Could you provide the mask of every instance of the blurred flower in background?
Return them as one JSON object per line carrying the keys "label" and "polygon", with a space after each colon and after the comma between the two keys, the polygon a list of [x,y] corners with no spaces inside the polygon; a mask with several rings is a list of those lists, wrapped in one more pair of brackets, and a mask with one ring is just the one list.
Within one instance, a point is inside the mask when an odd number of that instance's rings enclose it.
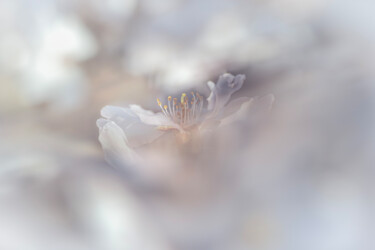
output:
{"label": "blurred flower in background", "polygon": [[[114,0],[42,1],[2,0],[0,7],[0,249],[40,250],[59,249],[96,249],[100,250],[137,249],[216,249],[297,249],[374,249],[375,243],[371,234],[374,230],[374,131],[374,21],[372,1],[221,0]],[[259,105],[242,105],[231,121],[224,122],[196,145],[194,139],[182,147],[175,147],[168,133],[142,149],[141,154],[157,166],[159,162],[149,159],[162,159],[163,172],[149,164],[149,168],[139,169],[122,164],[128,169],[142,171],[142,178],[134,178],[134,172],[113,170],[104,160],[95,123],[104,105],[122,106],[137,103],[146,110],[160,111],[155,99],[160,98],[164,106],[168,97],[196,91],[204,98],[209,98],[210,89],[201,84],[226,72],[246,74],[247,78],[241,90],[233,93],[232,98],[263,96],[271,92],[277,97],[272,110],[266,113],[267,99],[257,99]]]}

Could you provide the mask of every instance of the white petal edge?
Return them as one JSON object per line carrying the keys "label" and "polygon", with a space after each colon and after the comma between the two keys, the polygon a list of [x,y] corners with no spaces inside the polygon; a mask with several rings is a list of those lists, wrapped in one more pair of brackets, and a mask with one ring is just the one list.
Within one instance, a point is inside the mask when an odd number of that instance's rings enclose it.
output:
{"label": "white petal edge", "polygon": [[181,129],[179,125],[175,123],[170,119],[160,112],[159,113],[155,113],[151,111],[143,109],[143,108],[138,105],[130,105],[130,109],[139,117],[142,122],[149,125],[160,126],[173,127],[177,129]]}
{"label": "white petal edge", "polygon": [[138,159],[138,155],[129,147],[127,137],[123,131],[115,122],[101,118],[97,120],[97,125],[99,128],[99,140],[102,146],[107,161],[113,166],[119,168],[124,168],[127,164],[131,164]]}
{"label": "white petal edge", "polygon": [[[164,132],[157,129],[157,126],[143,123],[137,114],[129,108],[126,108],[114,106],[105,106],[101,111],[101,115],[114,122],[118,126],[122,129],[128,140],[128,145],[133,148],[141,146],[148,143],[152,142],[162,135]],[[151,111],[144,110],[146,113]]]}
{"label": "white petal edge", "polygon": [[[239,119],[248,119],[248,117],[252,120],[257,120],[270,111],[274,102],[275,98],[273,94],[268,94],[268,95],[261,97],[255,97],[251,99],[247,102],[243,102],[241,106],[239,107],[237,111],[232,114],[222,118],[222,125],[229,124]],[[234,101],[238,102],[240,98],[239,98],[235,100]]]}
{"label": "white petal edge", "polygon": [[207,117],[205,121],[201,124],[200,129],[201,130],[213,129],[217,127],[221,124],[221,121],[236,114],[241,108],[244,105],[248,106],[249,105],[253,102],[253,98],[245,97],[241,97],[232,101],[227,105],[226,105],[220,113],[213,113]]}
{"label": "white petal edge", "polygon": [[234,114],[238,111],[240,110],[242,105],[247,105],[253,102],[254,100],[253,98],[245,97],[241,97],[231,101],[223,108],[222,112],[220,112],[216,118],[217,119],[223,119]]}
{"label": "white petal edge", "polygon": [[211,91],[210,95],[207,99],[208,103],[208,110],[210,110],[214,113],[219,112],[229,101],[232,94],[237,91],[242,87],[245,80],[246,76],[241,74],[234,76],[228,73],[225,73],[219,77],[218,81],[213,86],[212,82],[207,83]]}
{"label": "white petal edge", "polygon": [[211,92],[212,91],[213,91],[215,87],[215,83],[211,81],[208,81],[207,84]]}
{"label": "white petal edge", "polygon": [[125,108],[116,106],[107,105],[101,109],[101,116],[105,117],[106,118],[110,118],[118,116],[122,117],[129,116],[134,118],[138,118],[135,113],[130,110],[129,108]]}

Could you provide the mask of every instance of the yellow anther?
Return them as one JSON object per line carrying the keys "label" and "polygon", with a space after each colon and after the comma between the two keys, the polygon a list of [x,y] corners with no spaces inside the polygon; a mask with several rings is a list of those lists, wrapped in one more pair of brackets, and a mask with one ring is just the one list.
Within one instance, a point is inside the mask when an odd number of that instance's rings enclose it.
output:
{"label": "yellow anther", "polygon": [[164,109],[167,110],[168,106],[166,105],[164,105]]}
{"label": "yellow anther", "polygon": [[177,98],[173,98],[173,104],[176,105],[177,103]]}
{"label": "yellow anther", "polygon": [[170,95],[168,98],[168,101],[171,101],[172,97]]}
{"label": "yellow anther", "polygon": [[185,100],[186,94],[187,93],[182,93],[181,98],[181,103],[183,104]]}
{"label": "yellow anther", "polygon": [[162,105],[159,99],[157,99],[157,102],[159,106],[163,106]]}

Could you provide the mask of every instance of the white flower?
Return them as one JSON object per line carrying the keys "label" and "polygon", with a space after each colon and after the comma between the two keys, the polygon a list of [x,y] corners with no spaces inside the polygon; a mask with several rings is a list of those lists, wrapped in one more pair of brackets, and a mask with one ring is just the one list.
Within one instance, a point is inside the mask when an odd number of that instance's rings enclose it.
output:
{"label": "white flower", "polygon": [[97,121],[100,133],[99,138],[105,153],[107,161],[114,167],[120,169],[129,184],[139,191],[138,195],[151,210],[154,221],[167,238],[183,246],[186,244],[199,245],[208,241],[214,242],[224,236],[228,229],[233,227],[238,216],[238,195],[243,192],[241,179],[242,167],[241,157],[249,142],[249,127],[247,123],[250,111],[257,110],[264,102],[268,107],[274,96],[259,99],[243,97],[230,101],[232,94],[241,88],[245,79],[244,75],[225,74],[220,76],[216,84],[211,82],[207,83],[211,91],[206,103],[202,95],[195,93],[188,94],[183,93],[179,99],[168,97],[165,104],[157,100],[161,111],[157,113],[146,110],[137,105],[131,105],[126,108],[107,106],[101,110],[102,118]]}
{"label": "white flower", "polygon": [[[142,149],[165,134],[176,138],[178,140],[173,140],[173,145],[169,149],[169,154],[177,147],[185,145],[192,141],[192,138],[202,137],[209,131],[211,131],[218,127],[223,120],[234,114],[240,109],[242,105],[250,104],[253,100],[253,98],[243,97],[230,101],[231,95],[242,87],[245,79],[245,75],[239,75],[223,74],[218,80],[216,84],[212,82],[208,82],[211,93],[207,99],[208,104],[206,106],[203,96],[198,93],[192,92],[190,98],[188,94],[183,93],[179,99],[169,96],[164,106],[158,98],[157,102],[162,111],[156,113],[144,109],[138,105],[131,105],[126,108],[111,106],[106,106],[100,111],[103,118],[97,119],[97,125],[100,133],[99,138],[106,156],[107,160],[111,165],[122,168],[127,165],[144,161],[149,161],[145,165],[149,165],[150,162],[155,165],[159,159],[164,157],[153,157],[160,148],[154,148],[148,151],[147,155],[140,154],[140,152],[145,153]],[[158,164],[164,167],[165,162]]]}

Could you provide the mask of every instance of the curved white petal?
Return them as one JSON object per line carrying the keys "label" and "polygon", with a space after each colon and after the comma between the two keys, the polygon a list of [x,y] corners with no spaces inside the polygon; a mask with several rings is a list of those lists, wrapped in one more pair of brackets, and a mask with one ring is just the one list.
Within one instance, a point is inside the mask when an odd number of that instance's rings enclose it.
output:
{"label": "curved white petal", "polygon": [[[101,115],[109,120],[114,122],[118,126],[122,129],[127,138],[129,146],[134,148],[145,144],[150,143],[159,137],[165,132],[158,130],[156,126],[143,123],[138,115],[129,108],[125,108],[113,106],[105,106],[101,111]],[[102,123],[103,121],[98,120],[98,123]]]}
{"label": "curved white petal", "polygon": [[216,119],[223,119],[229,116],[234,114],[238,111],[239,111],[242,105],[246,105],[252,103],[254,99],[253,98],[245,97],[241,97],[229,102],[222,110],[217,116]]}
{"label": "curved white petal", "polygon": [[260,97],[255,97],[254,100],[254,105],[252,105],[252,115],[254,115],[257,113],[264,113],[270,110],[272,107],[275,100],[275,98],[273,94],[268,94],[268,95]]}
{"label": "curved white petal", "polygon": [[[229,124],[237,120],[242,119],[248,119],[248,117],[251,117],[251,120],[255,121],[261,119],[262,115],[263,116],[270,110],[275,99],[273,95],[271,94],[261,97],[255,97],[250,100],[247,102],[243,102],[237,110],[237,111],[232,113],[232,114],[229,112],[225,112],[229,114],[229,115],[221,117],[222,125],[227,124]],[[241,98],[239,98],[233,101],[239,103]],[[231,109],[230,107],[227,108]],[[230,103],[229,102],[228,107]]]}
{"label": "curved white petal", "polygon": [[140,121],[139,117],[132,111],[128,108],[119,107],[115,106],[108,106],[110,105],[103,107],[101,110],[101,115],[106,118],[113,121],[125,131],[129,125],[133,124],[134,123],[139,123]]}
{"label": "curved white petal", "polygon": [[108,106],[104,106],[101,110],[101,115],[106,118],[109,118],[115,116],[120,116],[129,115],[135,117],[137,116],[132,112],[129,112],[129,109],[117,106],[106,105]]}
{"label": "curved white petal", "polygon": [[222,120],[226,118],[236,114],[241,108],[244,105],[249,105],[253,102],[253,98],[246,97],[242,97],[236,99],[232,101],[221,110],[217,112],[209,114],[201,125],[200,130],[210,129],[214,129],[220,125]]}
{"label": "curved white petal", "polygon": [[213,90],[215,87],[215,83],[211,81],[210,81],[208,82],[207,83],[207,84],[211,91],[213,91]]}
{"label": "curved white petal", "polygon": [[165,127],[174,127],[180,130],[180,126],[167,117],[162,113],[161,112],[157,113],[147,110],[144,109],[138,105],[130,105],[130,109],[136,114],[143,123],[150,125]]}
{"label": "curved white petal", "polygon": [[124,168],[127,164],[132,162],[136,160],[138,156],[133,150],[129,147],[127,138],[124,132],[115,122],[101,118],[97,120],[97,125],[99,128],[99,140],[101,144],[105,154],[106,160],[113,166],[119,168]]}
{"label": "curved white petal", "polygon": [[275,101],[275,96],[273,94],[269,94],[263,97],[262,98],[262,99],[265,104],[267,109],[270,110],[272,108]]}
{"label": "curved white petal", "polygon": [[228,73],[227,73],[220,76],[215,86],[212,86],[212,84],[208,84],[211,90],[211,94],[210,95],[208,99],[207,97],[208,105],[208,110],[211,110],[212,112],[216,112],[225,106],[228,102],[229,101],[232,94],[237,91],[241,88],[245,80],[245,75],[238,75],[234,76]]}
{"label": "curved white petal", "polygon": [[154,141],[165,133],[165,131],[163,131],[154,126],[148,125],[141,122],[137,123],[134,123],[128,126],[126,130],[125,129],[125,134],[127,135],[129,143],[130,146],[135,148],[152,142]]}
{"label": "curved white petal", "polygon": [[136,114],[129,109],[130,108],[125,108],[116,106],[112,106],[108,105],[101,109],[101,115],[106,118],[109,118],[117,116],[137,118]]}

